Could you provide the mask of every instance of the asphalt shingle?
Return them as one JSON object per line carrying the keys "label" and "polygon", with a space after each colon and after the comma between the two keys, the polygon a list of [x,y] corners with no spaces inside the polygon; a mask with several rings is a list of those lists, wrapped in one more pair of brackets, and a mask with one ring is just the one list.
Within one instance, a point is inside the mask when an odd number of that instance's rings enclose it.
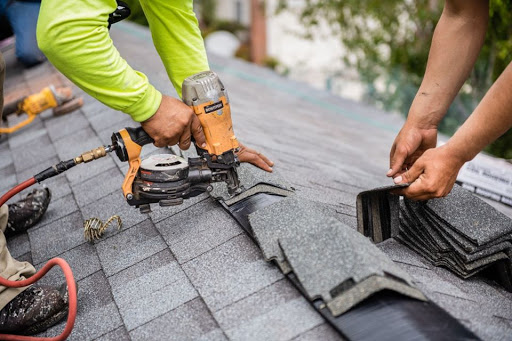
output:
{"label": "asphalt shingle", "polygon": [[323,323],[323,319],[297,291],[287,280],[283,279],[261,290],[214,313],[215,318],[231,340],[264,340],[291,339],[300,334]]}
{"label": "asphalt shingle", "polygon": [[221,209],[219,204],[211,199],[207,199],[189,208],[158,223],[157,227],[180,264],[188,261],[204,253],[234,237],[242,233],[242,231],[235,221],[223,210]]}
{"label": "asphalt shingle", "polygon": [[51,223],[39,228],[32,228],[27,231],[32,245],[32,255],[33,259],[36,264],[40,263],[65,252],[85,242],[83,235],[83,224],[79,212],[75,212],[75,213],[65,216]]}
{"label": "asphalt shingle", "polygon": [[[77,316],[72,334],[70,336],[70,340],[91,340],[117,329],[123,325],[121,317],[113,300],[109,285],[102,271],[98,271],[90,276],[78,282],[78,307]],[[58,335],[64,327],[65,320],[45,333],[45,336],[50,337]]]}
{"label": "asphalt shingle", "polygon": [[185,274],[167,249],[157,254],[109,278],[113,294],[122,316],[127,329],[131,330],[145,324],[153,319],[170,311],[184,303],[197,297],[197,293]]}
{"label": "asphalt shingle", "polygon": [[30,144],[30,149],[25,145],[20,146],[12,149],[12,156],[16,170],[17,171],[22,171],[32,167],[37,166],[41,164],[45,164],[50,159],[56,156],[56,151],[49,138],[47,135],[43,135],[43,136],[39,138],[37,143]]}
{"label": "asphalt shingle", "polygon": [[100,241],[95,244],[103,269],[108,277],[155,254],[166,248],[166,244],[158,233],[151,221],[148,219],[126,230],[122,230],[118,233],[114,231],[114,225],[109,235],[113,236]]}
{"label": "asphalt shingle", "polygon": [[[79,206],[84,206],[91,203],[116,191],[120,191],[120,184],[123,184],[124,177],[116,167],[111,168],[87,180],[78,182],[71,185],[76,201]],[[98,182],[100,182],[102,186],[97,186]]]}
{"label": "asphalt shingle", "polygon": [[243,234],[230,240],[216,248],[186,263],[182,267],[210,309],[216,311],[253,293],[258,290],[275,282],[283,277],[279,270],[263,260],[260,252],[250,239]]}
{"label": "asphalt shingle", "polygon": [[130,332],[132,340],[202,340],[206,341],[227,340],[215,321],[211,316],[207,308],[204,303],[200,298],[196,298],[167,313],[140,327]]}
{"label": "asphalt shingle", "polygon": [[[117,191],[94,202],[86,206],[80,207],[84,220],[96,217],[104,221],[114,215],[117,215],[121,217],[123,225],[123,229],[129,228],[149,218],[146,214],[141,214],[139,210],[127,204],[123,196],[122,191]],[[94,190],[101,190],[97,188]]]}
{"label": "asphalt shingle", "polygon": [[[62,258],[68,262],[73,271],[73,275],[76,281],[79,281],[101,270],[100,262],[93,246],[87,243],[84,243],[59,255],[60,258]],[[61,285],[65,280],[64,276],[60,268],[54,267],[50,272],[41,279],[41,284]],[[45,260],[43,263],[35,264],[36,269],[40,269],[46,262]]]}
{"label": "asphalt shingle", "polygon": [[[54,201],[51,201],[45,214],[38,224],[37,224],[30,230],[35,230],[43,226],[51,224],[53,228],[58,226],[55,221],[70,214],[75,212],[79,209],[72,194],[66,196]],[[77,223],[77,225],[81,226],[81,223]]]}

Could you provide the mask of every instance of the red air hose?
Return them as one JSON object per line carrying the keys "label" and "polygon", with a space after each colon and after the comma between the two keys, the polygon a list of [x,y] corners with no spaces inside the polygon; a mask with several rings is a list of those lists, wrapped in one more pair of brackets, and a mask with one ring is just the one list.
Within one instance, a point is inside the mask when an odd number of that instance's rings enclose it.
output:
{"label": "red air hose", "polygon": [[16,186],[10,190],[0,198],[0,206],[1,206],[7,202],[10,198],[23,190],[31,186],[36,183],[36,179],[33,177],[29,179]]}
{"label": "red air hose", "polygon": [[[76,284],[69,264],[63,258],[53,258],[44,265],[44,267],[28,279],[19,281],[10,281],[1,277],[0,278],[0,285],[7,287],[24,287],[35,283],[41,278],[55,265],[59,265],[62,269],[66,279],[69,298],[69,306],[66,326],[63,332],[58,336],[50,338],[36,337],[5,334],[0,334],[0,340],[25,341],[61,341],[66,339],[70,334],[73,328],[76,316],[77,308],[77,299]],[[0,206],[6,203],[11,197],[25,189],[36,183],[35,177],[33,177],[16,186],[10,190],[0,198]]]}

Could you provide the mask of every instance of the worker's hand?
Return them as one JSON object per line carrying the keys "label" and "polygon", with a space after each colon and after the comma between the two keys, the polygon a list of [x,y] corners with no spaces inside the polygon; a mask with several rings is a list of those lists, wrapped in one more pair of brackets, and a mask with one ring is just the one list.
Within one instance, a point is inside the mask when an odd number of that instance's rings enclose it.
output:
{"label": "worker's hand", "polygon": [[443,146],[425,151],[407,171],[394,178],[395,184],[404,183],[410,183],[410,187],[395,191],[396,194],[403,195],[414,200],[424,200],[446,196],[452,189],[456,180],[458,172],[465,162],[462,156],[452,151],[448,145]]}
{"label": "worker's hand", "polygon": [[416,161],[426,150],[436,147],[437,139],[437,127],[424,128],[420,128],[410,123],[406,122],[397,136],[391,148],[390,155],[390,169],[387,173],[387,177],[395,177],[403,173],[406,169],[410,169]]}
{"label": "worker's hand", "polygon": [[275,164],[266,157],[266,156],[255,150],[245,146],[240,143],[240,149],[237,154],[240,162],[247,162],[252,164],[268,172],[272,172],[273,171],[271,167]]}
{"label": "worker's hand", "polygon": [[193,136],[197,145],[202,148],[206,148],[206,140],[199,120],[191,108],[179,100],[168,96],[164,95],[159,108],[153,116],[140,124],[143,128],[154,140],[154,146],[161,147],[175,145],[179,143],[179,147],[183,150],[189,149],[191,142],[191,137]]}

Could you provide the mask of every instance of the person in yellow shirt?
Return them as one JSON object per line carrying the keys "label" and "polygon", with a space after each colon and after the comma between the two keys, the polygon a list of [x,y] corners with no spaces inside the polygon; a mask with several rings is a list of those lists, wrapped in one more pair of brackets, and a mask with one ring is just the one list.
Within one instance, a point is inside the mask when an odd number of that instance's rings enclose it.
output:
{"label": "person in yellow shirt", "polygon": [[[142,125],[144,129],[154,140],[157,147],[179,144],[182,149],[190,148],[192,136],[201,148],[205,142],[205,138],[199,121],[192,109],[179,100],[162,94],[154,88],[144,74],[133,69],[120,55],[109,36],[108,25],[109,15],[116,10],[117,4],[116,0],[95,0],[77,1],[43,0],[41,6],[37,29],[37,39],[39,47],[55,67],[83,90],[111,108],[125,112]],[[206,52],[191,0],[139,0],[149,23],[154,43],[172,83],[180,97],[184,79],[199,72],[209,70]],[[249,162],[271,173],[273,163],[262,154],[242,145],[239,155],[240,162]]]}

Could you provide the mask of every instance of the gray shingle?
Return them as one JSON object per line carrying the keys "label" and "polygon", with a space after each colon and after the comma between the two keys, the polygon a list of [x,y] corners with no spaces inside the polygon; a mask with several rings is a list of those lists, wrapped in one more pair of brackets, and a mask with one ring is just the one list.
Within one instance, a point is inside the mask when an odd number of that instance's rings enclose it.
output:
{"label": "gray shingle", "polygon": [[58,155],[60,159],[65,160],[73,158],[78,156],[84,152],[98,147],[102,145],[101,141],[90,127],[86,127],[73,134],[66,136],[58,141],[55,145],[56,150]]}
{"label": "gray shingle", "polygon": [[125,324],[128,330],[136,328],[196,297],[197,293],[183,271],[175,261],[169,251],[165,250],[109,278],[115,300],[118,305]]}
{"label": "gray shingle", "polygon": [[113,128],[112,130],[119,130],[124,128],[123,123],[128,120],[133,121],[128,115],[120,111],[118,111],[108,108],[104,109],[100,115],[95,115],[88,117],[88,119],[92,127],[96,132],[105,131],[106,129]]}
{"label": "gray shingle", "polygon": [[96,217],[104,221],[114,215],[118,215],[121,217],[124,230],[139,223],[148,218],[148,214],[141,214],[139,210],[129,205],[125,200],[121,191],[117,191],[86,206],[80,208],[84,219],[89,219],[93,217]]}
{"label": "gray shingle", "polygon": [[[94,177],[99,182],[103,183],[107,179],[103,179],[96,177],[100,174],[110,169],[115,167],[115,163],[113,161],[111,157],[105,157],[86,164],[80,164],[66,172],[66,176],[71,184],[77,183],[81,183],[85,181]],[[121,189],[122,183],[118,184],[120,191]],[[100,191],[99,187],[97,190]]]}
{"label": "gray shingle", "polygon": [[33,144],[38,143],[39,140],[47,135],[47,133],[44,128],[42,120],[35,120],[28,126],[24,127],[17,131],[9,135],[9,146],[12,148],[16,148],[22,146],[32,145]]}
{"label": "gray shingle", "polygon": [[310,341],[314,340],[331,341],[340,341],[344,339],[328,324],[325,323],[301,334],[297,337],[292,340],[295,341]]}
{"label": "gray shingle", "polygon": [[218,328],[217,324],[210,314],[207,308],[201,299],[196,298],[136,329],[130,332],[130,334],[133,340],[203,340],[223,340],[223,334],[214,334]]}
{"label": "gray shingle", "polygon": [[69,250],[85,242],[83,235],[83,223],[79,212],[76,212],[37,229],[29,229],[28,234],[31,242],[32,250],[32,256],[35,263],[40,263]]}
{"label": "gray shingle", "polygon": [[[9,188],[13,187],[17,184],[17,180],[14,166],[12,163],[0,169],[0,187],[1,189],[5,188]],[[0,196],[1,195],[5,194],[2,192],[1,192]]]}
{"label": "gray shingle", "polygon": [[87,180],[76,183],[71,186],[75,196],[75,198],[79,206],[84,206],[101,198],[106,196],[115,191],[121,191],[121,186],[124,179],[117,167],[113,167]]}
{"label": "gray shingle", "polygon": [[252,241],[246,235],[239,235],[216,248],[184,264],[182,267],[211,310],[216,311],[253,293],[277,281],[282,278],[282,274],[273,266],[264,261],[259,251]]}
{"label": "gray shingle", "polygon": [[215,318],[231,340],[288,340],[322,323],[323,319],[297,291],[287,280],[281,280],[261,290],[214,313]]}
{"label": "gray shingle", "polygon": [[152,205],[152,212],[149,214],[152,220],[155,224],[163,220],[176,214],[186,210],[187,208],[200,202],[204,200],[209,200],[210,196],[206,193],[201,194],[201,195],[185,200],[183,204],[178,206],[162,207],[156,205]]}
{"label": "gray shingle", "polygon": [[[70,337],[71,340],[91,340],[105,334],[122,326],[122,321],[116,306],[112,298],[107,280],[102,272],[98,271],[90,276],[78,282],[78,307],[77,316],[74,329]],[[65,323],[65,321],[45,332],[45,336],[55,336],[61,333]]]}
{"label": "gray shingle", "polygon": [[60,139],[69,135],[80,131],[84,129],[89,126],[89,123],[81,111],[82,110],[78,110],[71,113],[61,116],[48,118],[44,123],[47,131],[50,138],[54,143],[58,144]]}
{"label": "gray shingle", "polygon": [[468,191],[459,186],[454,186],[453,191],[446,197],[427,201],[426,207],[429,211],[438,216],[453,227],[459,233],[478,245],[483,245],[499,238],[504,235],[512,233],[512,220]]}
{"label": "gray shingle", "polygon": [[13,258],[16,258],[27,253],[31,251],[30,241],[29,240],[27,232],[22,234],[11,237],[7,239],[7,246],[10,253]]}
{"label": "gray shingle", "polygon": [[124,327],[124,326],[119,328],[101,336],[98,338],[94,340],[99,341],[127,341],[131,340],[131,339],[128,333]]}
{"label": "gray shingle", "polygon": [[151,221],[148,219],[126,230],[122,229],[119,233],[115,230],[116,226],[109,227],[109,234],[114,236],[100,241],[95,244],[102,266],[107,276],[110,276],[161,251],[166,248],[166,244],[158,233]]}
{"label": "gray shingle", "polygon": [[[54,223],[56,220],[66,216],[77,211],[78,207],[76,203],[72,194],[70,194],[60,199],[53,201],[51,201],[45,214],[41,220],[31,229],[34,230],[38,229],[40,227],[50,224],[56,229],[58,225]],[[82,225],[81,223],[77,223],[77,227]]]}
{"label": "gray shingle", "polygon": [[[93,246],[87,243],[84,243],[58,256],[68,262],[73,272],[73,275],[76,281],[79,281],[100,270],[101,270],[101,266],[95,250]],[[65,280],[64,276],[60,268],[55,267],[43,277],[39,283],[44,284],[58,285],[62,284]],[[46,262],[35,264],[36,269],[40,269]]]}
{"label": "gray shingle", "polygon": [[41,164],[45,164],[50,159],[56,156],[56,152],[47,135],[38,138],[38,143],[31,144],[29,149],[28,147],[23,145],[12,149],[12,156],[16,170],[21,171],[31,167],[38,166]]}
{"label": "gray shingle", "polygon": [[188,261],[206,252],[232,238],[242,233],[242,231],[235,221],[220,207],[218,203],[210,199],[201,202],[157,224],[157,227],[171,249],[180,264]]}

